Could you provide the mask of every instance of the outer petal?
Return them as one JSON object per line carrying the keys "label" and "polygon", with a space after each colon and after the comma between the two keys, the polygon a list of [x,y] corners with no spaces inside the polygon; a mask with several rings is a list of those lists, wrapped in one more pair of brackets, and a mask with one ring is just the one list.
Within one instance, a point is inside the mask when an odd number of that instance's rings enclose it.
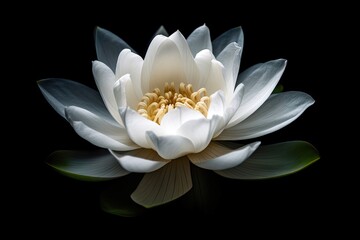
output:
{"label": "outer petal", "polygon": [[147,138],[147,132],[151,131],[156,133],[160,135],[164,135],[164,130],[157,124],[156,123],[145,118],[133,110],[129,108],[121,108],[120,111],[123,120],[127,131],[129,136],[133,142],[134,142],[138,145],[144,148],[151,148],[152,146],[148,143]]}
{"label": "outer petal", "polygon": [[70,80],[62,79],[51,78],[38,81],[38,85],[42,93],[51,106],[63,117],[65,118],[65,108],[69,106],[76,106],[87,110],[109,121],[115,122],[113,118],[109,113],[105,106],[101,97],[98,92],[86,86],[76,82]]}
{"label": "outer petal", "polygon": [[154,172],[146,174],[134,192],[131,197],[135,202],[145,207],[153,207],[159,205],[164,204],[173,200],[183,195],[187,192],[192,188],[192,182],[191,177],[190,166],[189,162],[187,158],[181,158],[173,161],[166,165],[162,168]]}
{"label": "outer petal", "polygon": [[212,51],[212,45],[211,41],[209,28],[204,24],[204,25],[199,27],[192,32],[187,39],[188,44],[193,55],[194,56],[199,52],[204,49],[208,49],[208,50]]}
{"label": "outer petal", "polygon": [[104,148],[109,148],[115,150],[122,151],[126,151],[135,149],[139,147],[130,140],[125,129],[119,126],[100,118],[100,117],[84,109],[72,106],[65,109],[67,119],[73,127],[77,134],[86,140],[97,146]]}
{"label": "outer petal", "polygon": [[148,131],[146,136],[149,143],[153,149],[157,151],[157,152],[162,158],[167,159],[175,159],[183,156],[189,153],[191,153],[195,152],[195,148],[191,140],[185,137],[178,135],[172,135],[160,136],[151,131]]}
{"label": "outer petal", "polygon": [[225,47],[223,51],[221,51],[217,58],[224,66],[224,77],[226,84],[227,90],[226,94],[228,95],[226,96],[231,96],[234,91],[237,78],[239,71],[241,55],[242,53],[242,48],[235,42],[231,43]]}
{"label": "outer petal", "polygon": [[283,92],[285,93],[274,94],[253,114],[242,122],[235,126],[227,129],[216,139],[219,140],[243,140],[262,136],[278,130],[294,121],[310,106],[315,102],[312,97],[305,93],[299,92]]}
{"label": "outer petal", "polygon": [[244,37],[243,32],[241,27],[238,27],[231,29],[224,33],[218,37],[213,41],[213,52],[216,57],[217,57],[224,48],[230,44],[230,43],[235,42],[242,48],[243,46],[244,41]]}
{"label": "outer petal", "polygon": [[249,69],[240,74],[237,81],[244,84],[244,95],[242,101],[242,103],[227,127],[228,128],[233,126],[237,124],[245,119],[258,109],[266,100],[270,95],[278,82],[285,68],[286,64],[286,60],[282,59],[271,61],[266,63],[257,65],[257,66]]}
{"label": "outer petal", "polygon": [[134,88],[135,97],[139,100],[140,100],[143,95],[144,95],[141,88],[141,74],[143,63],[143,59],[138,55],[132,52],[128,49],[124,49],[119,55],[116,68],[116,79],[120,78],[126,74],[130,74],[132,84]]}
{"label": "outer petal", "polygon": [[203,151],[199,153],[195,154],[189,154],[188,157],[194,164],[202,168],[212,170],[221,170],[225,169],[232,168],[240,164],[250,156],[259,146],[261,142],[255,142],[244,146],[234,150],[226,147],[212,141],[207,148]]}
{"label": "outer petal", "polygon": [[169,35],[164,26],[162,24],[156,32],[155,31],[154,37],[158,35],[162,35],[168,37],[166,36],[170,36]]}
{"label": "outer petal", "polygon": [[114,34],[109,31],[99,27],[97,27],[95,33],[95,39],[96,51],[99,62],[100,61],[104,63],[108,66],[109,66],[112,71],[115,72],[117,60],[120,52],[125,48],[130,49],[133,51],[131,47],[123,40]]}
{"label": "outer petal", "polygon": [[150,149],[139,149],[134,151],[124,152],[120,152],[110,151],[114,157],[118,160],[121,166],[125,169],[130,172],[137,172],[142,173],[151,172],[156,170],[162,167],[169,162],[169,161],[162,158],[154,151]]}
{"label": "outer petal", "polygon": [[113,117],[121,124],[122,124],[120,116],[117,109],[117,105],[115,99],[113,91],[113,87],[115,82],[115,76],[111,69],[103,63],[98,61],[93,61],[93,74],[98,88],[105,104],[107,108]]}
{"label": "outer petal", "polygon": [[105,150],[98,150],[94,152],[67,151],[63,150],[64,151],[57,151],[51,154],[47,163],[61,173],[73,178],[81,180],[90,181],[99,181],[108,180],[119,177],[129,174],[129,172],[123,169],[119,164],[114,157]]}
{"label": "outer petal", "polygon": [[236,167],[220,171],[215,171],[220,175],[228,178],[239,179],[262,179],[282,176],[296,172],[311,164],[319,159],[319,155],[316,149],[309,143],[302,141],[293,141],[289,142],[285,142],[266,146],[262,146],[242,164]]}

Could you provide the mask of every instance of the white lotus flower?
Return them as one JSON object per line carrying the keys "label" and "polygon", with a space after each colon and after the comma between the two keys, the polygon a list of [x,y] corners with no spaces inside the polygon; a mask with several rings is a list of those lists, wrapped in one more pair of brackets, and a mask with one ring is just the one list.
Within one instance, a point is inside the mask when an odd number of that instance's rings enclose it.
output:
{"label": "white lotus flower", "polygon": [[[124,41],[108,31],[100,28],[96,29],[96,48],[99,61],[93,61],[93,74],[100,93],[79,83],[62,79],[47,79],[39,81],[39,86],[44,96],[56,111],[70,123],[78,135],[101,148],[108,149],[111,155],[98,155],[83,159],[75,154],[67,158],[67,164],[54,166],[73,174],[105,179],[123,176],[131,172],[146,173],[143,179],[131,197],[137,203],[147,207],[151,207],[168,202],[181,196],[191,189],[190,162],[199,167],[215,171],[223,176],[233,178],[263,178],[286,174],[304,167],[300,164],[282,172],[261,171],[262,154],[267,154],[269,162],[281,160],[286,154],[276,145],[259,148],[260,142],[256,141],[234,149],[221,144],[220,140],[242,140],[256,138],[275,131],[289,124],[301,115],[314,101],[308,94],[300,92],[287,92],[271,95],[286,66],[286,60],[281,59],[255,65],[244,71],[238,75],[243,44],[243,34],[240,27],[229,30],[211,42],[209,29],[205,25],[196,29],[187,39],[178,31],[167,37],[165,29],[161,27],[150,44],[144,59],[133,51]],[[249,165],[260,166],[259,171],[249,168],[252,173],[242,171],[240,166],[246,159]]]}

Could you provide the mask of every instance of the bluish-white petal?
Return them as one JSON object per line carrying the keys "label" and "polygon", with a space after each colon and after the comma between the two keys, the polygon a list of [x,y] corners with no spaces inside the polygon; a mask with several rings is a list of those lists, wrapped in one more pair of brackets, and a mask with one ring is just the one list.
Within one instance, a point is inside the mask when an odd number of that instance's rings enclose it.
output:
{"label": "bluish-white petal", "polygon": [[215,172],[222,176],[234,179],[263,179],[277,177],[290,174],[298,171],[302,169],[316,161],[320,158],[317,150],[309,143],[302,141],[293,141],[289,142],[279,143],[266,146],[260,146],[257,151],[241,164],[236,167]]}
{"label": "bluish-white petal", "polygon": [[143,63],[143,59],[138,55],[132,52],[128,49],[123,49],[119,55],[117,63],[116,71],[116,75],[115,79],[117,80],[123,76],[123,75],[128,74],[130,75],[131,81],[134,88],[135,98],[136,96],[139,100],[144,95],[141,88],[141,74]]}
{"label": "bluish-white petal", "polygon": [[108,180],[124,176],[130,173],[124,169],[120,166],[118,162],[107,150],[87,151],[69,151],[63,150],[61,151],[57,151],[51,154],[47,163],[61,173],[65,175],[76,179],[88,181],[101,181]]}
{"label": "bluish-white petal", "polygon": [[170,36],[169,35],[164,26],[162,24],[156,32],[155,31],[154,37],[158,35],[162,35],[168,37],[166,36]]}
{"label": "bluish-white petal", "polygon": [[281,129],[295,120],[310,106],[314,103],[313,98],[307,94],[302,92],[285,92],[270,96],[268,100],[254,113],[249,117],[237,125],[227,129],[216,139],[219,140],[243,140],[262,136]]}
{"label": "bluish-white petal", "polygon": [[167,203],[176,199],[180,197],[189,191],[192,187],[192,182],[191,177],[190,166],[189,162],[187,158],[181,158],[172,161],[163,167],[156,171],[149,173],[145,174],[142,180],[136,189],[130,197],[137,203],[145,207],[152,207]]}
{"label": "bluish-white petal", "polygon": [[244,95],[240,106],[234,116],[229,123],[228,128],[234,126],[248,117],[258,109],[267,99],[270,95],[277,84],[285,68],[286,64],[286,60],[282,59],[271,61],[262,64],[258,64],[257,66],[244,71],[240,74],[237,81],[244,84]]}
{"label": "bluish-white petal", "polygon": [[220,54],[223,49],[230,44],[230,43],[235,42],[239,45],[239,47],[243,48],[244,38],[243,32],[241,27],[237,27],[227,31],[218,37],[212,42],[213,48],[213,52],[216,57]]}
{"label": "bluish-white petal", "polygon": [[148,141],[151,146],[162,158],[167,159],[175,159],[183,156],[189,153],[195,152],[195,149],[193,144],[191,140],[185,137],[178,135],[158,135],[151,131],[146,132],[146,137]]}
{"label": "bluish-white petal", "polygon": [[205,85],[209,78],[210,72],[211,74],[212,60],[215,59],[215,58],[211,51],[207,49],[205,49],[196,54],[195,59],[194,59],[199,71],[199,81],[198,83],[194,83],[193,87],[196,89],[201,89],[199,88],[205,87]]}
{"label": "bluish-white petal", "polygon": [[136,109],[137,105],[139,102],[139,100],[136,95],[132,79],[129,74],[127,74],[122,76],[119,80],[114,83],[113,90],[114,94],[118,109],[119,108],[121,108],[129,106],[133,109]]}
{"label": "bluish-white petal", "polygon": [[199,27],[192,32],[187,39],[188,44],[193,55],[194,56],[199,52],[204,49],[208,49],[208,50],[212,51],[212,46],[209,28],[205,25]]}
{"label": "bluish-white petal", "polygon": [[120,116],[117,109],[117,105],[115,99],[113,89],[115,81],[116,81],[115,76],[111,69],[103,63],[98,61],[93,61],[93,73],[96,84],[99,90],[105,104],[108,110],[115,119],[121,124],[122,124]]}
{"label": "bluish-white petal", "polygon": [[109,121],[115,122],[115,121],[106,108],[100,94],[96,91],[82,84],[70,80],[62,79],[51,78],[38,81],[38,85],[42,93],[51,106],[63,117],[65,118],[65,108],[69,106],[76,106],[87,110]]}
{"label": "bluish-white petal", "polygon": [[121,151],[126,151],[135,149],[140,147],[131,141],[125,129],[119,125],[109,122],[94,114],[84,109],[74,106],[70,106],[65,109],[66,118],[70,123],[79,136],[80,136],[91,143],[99,147],[111,149]]}
{"label": "bluish-white petal", "polygon": [[122,108],[121,110],[120,108],[120,113],[124,122],[125,127],[131,140],[137,144],[138,145],[144,148],[151,148],[152,146],[148,143],[147,138],[147,132],[151,131],[156,133],[160,135],[164,135],[165,134],[163,129],[156,123],[152,121],[145,118],[135,111],[129,108]]}
{"label": "bluish-white petal", "polygon": [[112,71],[115,72],[116,66],[117,61],[119,53],[125,48],[130,49],[133,51],[131,47],[123,40],[114,34],[107,30],[99,27],[97,27],[95,33],[95,39],[96,51],[98,60],[104,63],[108,66],[109,66]]}
{"label": "bluish-white petal", "polygon": [[154,150],[149,149],[145,149],[140,149],[135,150],[131,151],[123,152],[110,151],[114,157],[118,160],[121,166],[128,171],[131,172],[145,173],[154,171],[162,167],[166,164],[170,162],[170,161],[164,159],[159,156]]}
{"label": "bluish-white petal", "polygon": [[242,52],[242,48],[235,42],[233,42],[228,45],[225,48],[218,56],[217,59],[218,60],[224,65],[224,78],[226,83],[227,89],[227,95],[231,96],[234,91],[237,78],[239,72],[240,62]]}
{"label": "bluish-white petal", "polygon": [[261,142],[255,142],[241,147],[237,149],[228,148],[215,142],[211,142],[207,148],[203,151],[199,153],[193,154],[189,154],[188,157],[194,164],[202,168],[212,170],[220,170],[232,168],[239,165],[249,157],[259,146]]}

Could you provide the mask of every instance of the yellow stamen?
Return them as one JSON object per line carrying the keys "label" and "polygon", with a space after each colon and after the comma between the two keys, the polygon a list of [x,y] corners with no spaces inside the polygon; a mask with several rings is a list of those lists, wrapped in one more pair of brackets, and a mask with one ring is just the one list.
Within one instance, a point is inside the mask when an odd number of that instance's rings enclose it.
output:
{"label": "yellow stamen", "polygon": [[176,91],[173,81],[170,85],[166,82],[164,86],[164,93],[162,94],[159,88],[155,88],[152,93],[146,93],[141,99],[138,105],[137,110],[139,114],[148,119],[160,124],[162,119],[166,113],[177,107],[184,106],[198,111],[206,117],[207,115],[210,104],[210,99],[205,88],[202,88],[194,92],[191,84],[180,83],[179,88],[179,92]]}

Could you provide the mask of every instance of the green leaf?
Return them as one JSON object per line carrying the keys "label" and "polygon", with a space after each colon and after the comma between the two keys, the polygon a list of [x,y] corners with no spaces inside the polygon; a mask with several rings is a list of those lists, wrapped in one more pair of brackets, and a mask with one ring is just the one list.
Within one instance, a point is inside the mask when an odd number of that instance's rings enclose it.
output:
{"label": "green leaf", "polygon": [[273,94],[283,92],[284,88],[285,87],[281,84],[277,84],[277,85],[274,89],[272,93]]}
{"label": "green leaf", "polygon": [[106,150],[101,149],[96,151],[73,151],[63,150],[57,151],[51,154],[48,159],[47,164],[55,169],[62,174],[75,179],[86,181],[101,181],[108,180],[124,176],[130,173],[121,167],[117,160]]}
{"label": "green leaf", "polygon": [[145,208],[137,204],[132,200],[130,196],[131,194],[139,183],[143,174],[133,174],[117,180],[106,190],[101,194],[101,207],[105,212],[119,216],[126,217],[134,217],[140,215],[146,211]]}
{"label": "green leaf", "polygon": [[317,161],[320,157],[318,151],[310,143],[303,141],[291,141],[264,146],[260,146],[257,151],[250,156],[245,162],[236,167],[215,172],[220,175],[228,178],[239,179],[263,179],[284,176],[298,171]]}

